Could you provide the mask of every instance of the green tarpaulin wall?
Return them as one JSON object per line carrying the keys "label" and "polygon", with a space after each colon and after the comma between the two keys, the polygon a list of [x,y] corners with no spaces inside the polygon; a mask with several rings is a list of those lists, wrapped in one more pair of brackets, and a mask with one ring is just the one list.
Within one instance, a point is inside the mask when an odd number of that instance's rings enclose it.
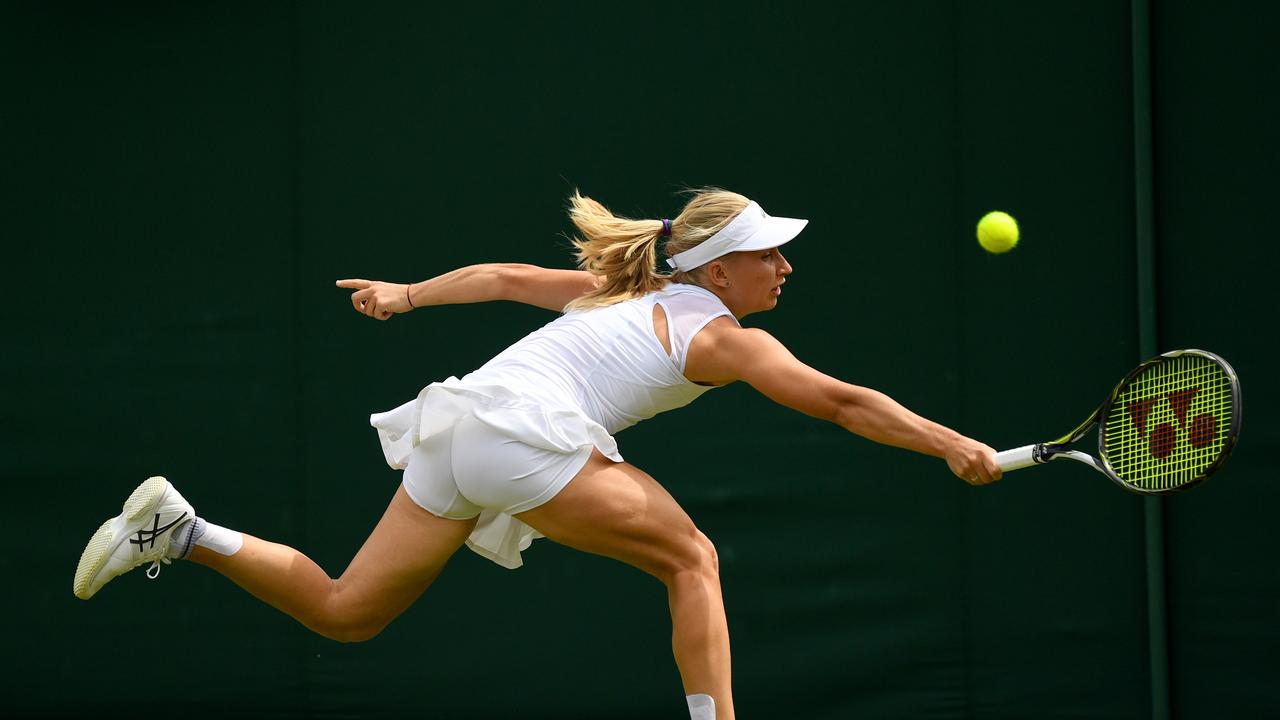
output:
{"label": "green tarpaulin wall", "polygon": [[[397,485],[366,417],[411,399],[425,383],[469,371],[553,314],[504,303],[423,310],[380,324],[355,315],[335,278],[421,279],[473,262],[510,261],[569,267],[564,199],[575,187],[631,217],[673,216],[680,185],[719,184],[756,198],[773,213],[812,219],[787,254],[795,269],[777,311],[750,318],[819,370],[886,392],[914,410],[1003,449],[1069,430],[1140,357],[1138,263],[1155,263],[1158,346],[1210,348],[1234,362],[1247,396],[1243,442],[1224,472],[1193,492],[1164,500],[1169,702],[1178,720],[1280,715],[1277,535],[1270,522],[1280,491],[1263,461],[1280,442],[1274,378],[1277,9],[1269,3],[1155,2],[1150,14],[1155,256],[1136,253],[1133,19],[1129,2],[1004,2],[692,3],[5,3],[0,14],[0,171],[5,278],[0,431],[7,620],[0,711],[9,716],[238,714],[269,717],[677,718],[685,715],[662,585],[630,567],[539,541],[514,573],[463,550],[423,598],[373,642],[344,646],[313,635],[203,568],[175,564],[152,583],[135,571],[84,604],[69,592],[82,543],[141,478],[163,473],[212,521],[300,547],[336,576],[361,544]],[[624,456],[662,481],[718,546],[733,642],[737,707],[742,718],[1144,718],[1152,715],[1144,503],[1077,465],[1044,467],[977,490],[952,477],[941,461],[873,444],[734,386],[618,436]],[[1009,256],[984,255],[973,240],[973,223],[988,209],[1007,209],[1023,223],[1023,244]]]}

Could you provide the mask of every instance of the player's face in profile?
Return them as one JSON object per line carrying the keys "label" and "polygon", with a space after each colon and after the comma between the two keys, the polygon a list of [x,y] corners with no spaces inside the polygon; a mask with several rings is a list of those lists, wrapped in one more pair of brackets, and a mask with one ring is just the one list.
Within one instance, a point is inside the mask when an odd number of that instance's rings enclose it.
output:
{"label": "player's face in profile", "polygon": [[769,310],[775,307],[781,294],[781,287],[786,277],[791,274],[792,268],[778,248],[733,253],[731,269],[732,286],[730,292],[746,310],[745,314]]}

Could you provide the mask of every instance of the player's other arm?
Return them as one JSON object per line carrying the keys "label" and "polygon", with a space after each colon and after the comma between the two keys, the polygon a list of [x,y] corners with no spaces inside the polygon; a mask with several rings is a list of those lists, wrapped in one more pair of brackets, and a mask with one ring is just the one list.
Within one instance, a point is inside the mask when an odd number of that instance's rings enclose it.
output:
{"label": "player's other arm", "polygon": [[394,314],[425,306],[484,302],[498,300],[510,300],[559,311],[569,302],[596,287],[597,277],[582,271],[549,269],[531,265],[511,263],[490,263],[464,267],[423,281],[407,284],[359,279],[337,280],[337,287],[355,290],[351,297],[352,305],[358,312],[385,321]]}
{"label": "player's other arm", "polygon": [[712,382],[744,381],[774,401],[814,417],[834,422],[849,431],[875,441],[945,459],[954,473],[968,481],[986,482],[1000,477],[994,461],[994,450],[942,425],[919,416],[881,392],[840,381],[801,362],[777,340],[763,330],[736,328],[725,322],[717,326],[704,340],[699,333],[696,371]]}
{"label": "player's other arm", "polygon": [[497,266],[497,285],[503,299],[522,303],[560,312],[568,303],[597,288],[604,278],[579,270],[550,269],[528,264],[502,264]]}

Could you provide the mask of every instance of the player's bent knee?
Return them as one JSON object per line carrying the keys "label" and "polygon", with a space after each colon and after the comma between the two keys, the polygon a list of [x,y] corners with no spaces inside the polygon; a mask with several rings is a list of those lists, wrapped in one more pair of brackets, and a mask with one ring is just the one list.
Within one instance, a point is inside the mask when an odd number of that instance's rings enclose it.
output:
{"label": "player's bent knee", "polygon": [[351,603],[345,598],[331,594],[324,601],[313,606],[311,612],[297,616],[299,620],[309,629],[326,638],[343,643],[353,643],[367,641],[378,635],[390,622],[394,617],[372,612],[365,608],[352,607]]}
{"label": "player's bent knee", "polygon": [[701,541],[704,545],[704,550],[705,556],[710,565],[711,571],[717,575],[719,572],[719,562],[718,553],[714,544],[707,536],[698,530],[698,535]]}
{"label": "player's bent knee", "polygon": [[329,618],[323,621],[306,623],[309,628],[322,636],[340,643],[357,643],[367,641],[375,637],[386,627],[386,623],[370,622],[357,619],[349,619]]}
{"label": "player's bent knee", "polygon": [[659,572],[655,573],[668,586],[677,576],[690,573],[718,577],[719,569],[718,554],[712,541],[703,533],[695,527],[691,527],[688,532],[681,532]]}

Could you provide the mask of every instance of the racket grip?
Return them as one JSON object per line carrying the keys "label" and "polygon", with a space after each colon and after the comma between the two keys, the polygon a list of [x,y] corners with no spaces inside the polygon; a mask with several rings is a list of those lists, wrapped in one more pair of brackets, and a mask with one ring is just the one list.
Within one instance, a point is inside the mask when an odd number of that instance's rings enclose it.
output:
{"label": "racket grip", "polygon": [[995,455],[995,460],[1002,472],[1025,468],[1037,464],[1036,453],[1038,445],[1035,444],[1000,452]]}

